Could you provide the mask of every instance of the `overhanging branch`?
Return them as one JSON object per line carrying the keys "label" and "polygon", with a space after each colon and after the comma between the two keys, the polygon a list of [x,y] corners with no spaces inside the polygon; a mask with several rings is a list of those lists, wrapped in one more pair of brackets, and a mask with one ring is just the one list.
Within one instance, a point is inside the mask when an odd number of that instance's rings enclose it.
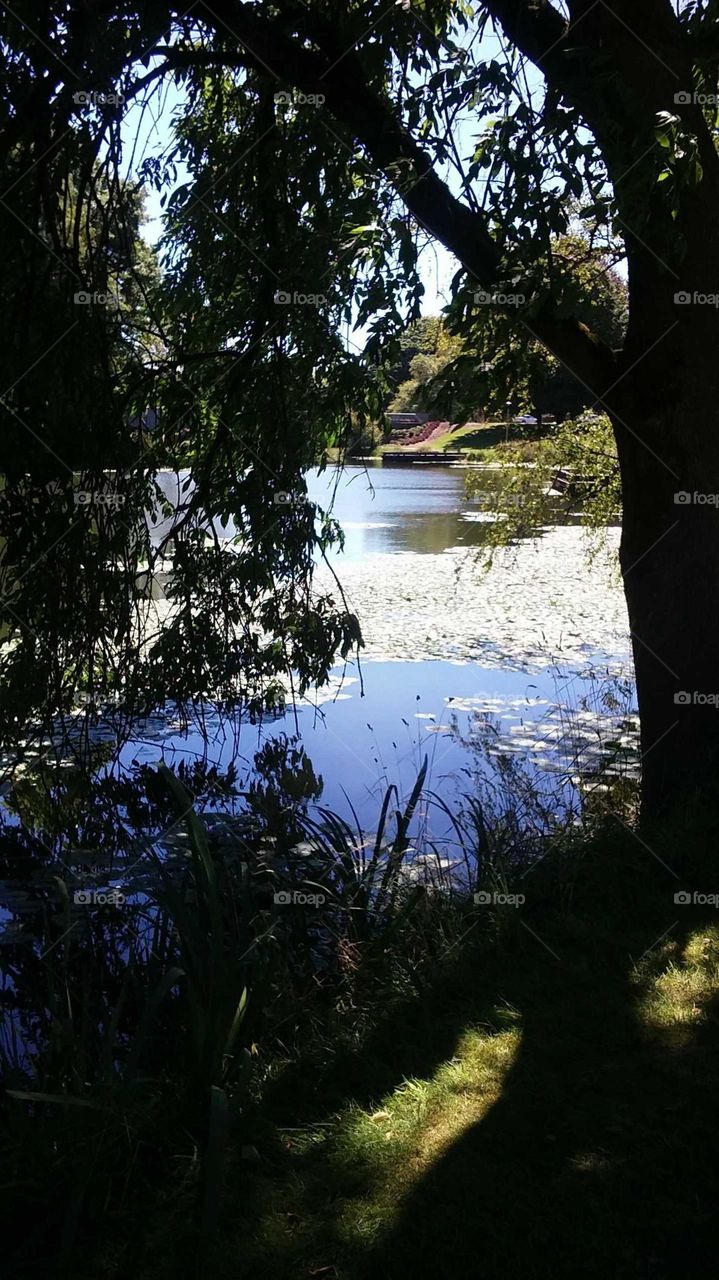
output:
{"label": "overhanging branch", "polygon": [[[416,142],[397,117],[392,103],[370,87],[358,56],[350,50],[339,61],[334,39],[329,50],[322,47],[316,28],[312,31],[312,48],[302,41],[296,29],[290,35],[278,21],[265,19],[253,6],[232,0],[213,0],[211,8],[200,5],[196,13],[227,45],[231,36],[238,44],[225,55],[218,51],[225,65],[258,68],[308,94],[322,94],[334,117],[363,147],[375,166],[387,177],[414,218],[455,256],[484,289],[493,288],[501,262],[500,248],[490,233],[485,216],[460,201],[434,170],[432,159]],[[533,317],[532,326],[540,340],[580,378],[599,393],[614,371],[614,353],[585,327],[572,319],[558,318],[545,311]],[[174,61],[187,64],[191,54],[182,50]],[[198,62],[203,60],[202,51],[198,51]]]}

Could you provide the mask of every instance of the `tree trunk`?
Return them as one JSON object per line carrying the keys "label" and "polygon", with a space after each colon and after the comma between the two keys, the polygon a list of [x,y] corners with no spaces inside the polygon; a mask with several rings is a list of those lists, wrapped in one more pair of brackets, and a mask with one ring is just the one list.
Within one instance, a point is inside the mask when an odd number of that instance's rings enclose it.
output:
{"label": "tree trunk", "polygon": [[[671,815],[680,821],[696,818],[698,809],[719,811],[719,352],[718,312],[704,317],[688,317],[691,334],[681,320],[677,339],[626,379],[613,416],[622,474],[624,516],[620,558],[631,628],[641,726],[643,818],[651,822]],[[691,345],[693,356],[690,376],[683,367]]]}

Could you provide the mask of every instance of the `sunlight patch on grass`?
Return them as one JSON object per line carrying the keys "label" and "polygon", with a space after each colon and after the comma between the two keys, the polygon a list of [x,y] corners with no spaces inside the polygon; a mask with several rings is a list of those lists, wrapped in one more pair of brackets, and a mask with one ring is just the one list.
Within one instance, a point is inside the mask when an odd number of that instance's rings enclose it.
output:
{"label": "sunlight patch on grass", "polygon": [[371,1109],[350,1105],[329,1124],[291,1131],[291,1145],[295,1168],[280,1183],[269,1175],[259,1196],[252,1234],[252,1259],[258,1274],[266,1275],[270,1266],[277,1275],[307,1274],[300,1266],[320,1269],[339,1254],[351,1257],[376,1243],[397,1218],[409,1193],[430,1166],[467,1129],[481,1121],[500,1096],[504,1079],[516,1056],[521,1040],[519,1013],[505,1004],[493,1011],[490,1024],[466,1029],[459,1039],[454,1054],[428,1079],[407,1079]]}
{"label": "sunlight patch on grass", "polygon": [[675,945],[666,948],[666,961],[660,972],[655,972],[646,984],[644,997],[640,1003],[640,1015],[643,1023],[654,1029],[674,1029],[694,1026],[706,1019],[706,1007],[711,1000],[715,1000],[719,991],[719,926],[704,927],[690,936],[681,955]]}
{"label": "sunlight patch on grass", "polygon": [[[409,1079],[391,1093],[374,1112],[355,1108],[347,1114],[336,1139],[338,1159],[346,1171],[362,1167],[368,1177],[362,1196],[346,1201],[337,1226],[347,1244],[365,1243],[381,1229],[385,1231],[397,1214],[405,1197],[431,1164],[469,1128],[481,1121],[500,1096],[504,1079],[519,1049],[521,1033],[518,1027],[490,1034],[487,1028],[472,1028],[463,1033],[453,1057],[441,1065],[430,1080]],[[501,1010],[503,1022],[511,1020],[506,1010]]]}

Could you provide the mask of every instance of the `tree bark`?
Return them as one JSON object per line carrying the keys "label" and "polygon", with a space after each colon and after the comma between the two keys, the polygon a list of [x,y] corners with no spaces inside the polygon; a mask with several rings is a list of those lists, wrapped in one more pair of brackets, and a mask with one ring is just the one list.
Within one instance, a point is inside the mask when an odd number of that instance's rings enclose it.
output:
{"label": "tree bark", "polygon": [[[675,340],[657,346],[655,358],[648,358],[622,384],[613,416],[621,466],[624,510],[620,557],[632,639],[641,730],[643,817],[653,822],[672,815],[681,822],[695,820],[698,807],[719,814],[719,432],[716,425],[719,412],[719,311],[696,307],[691,315],[687,306],[687,316],[677,327]],[[691,368],[683,369],[691,351]]]}

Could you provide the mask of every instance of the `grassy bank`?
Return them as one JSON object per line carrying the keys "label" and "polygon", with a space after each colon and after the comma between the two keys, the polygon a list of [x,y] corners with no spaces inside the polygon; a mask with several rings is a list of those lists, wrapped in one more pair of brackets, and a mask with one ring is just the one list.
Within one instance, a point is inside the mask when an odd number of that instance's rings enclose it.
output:
{"label": "grassy bank", "polygon": [[[428,441],[417,447],[420,452],[438,454],[438,462],[445,451],[461,451],[484,461],[531,461],[537,448],[537,441],[527,437],[527,428],[512,424],[508,426],[502,422],[488,422],[483,424],[469,423]],[[376,450],[377,457],[389,450],[396,450],[398,446],[386,443]],[[413,447],[409,446],[406,451],[411,455]]]}
{"label": "grassy bank", "polygon": [[[237,1170],[216,1262],[219,1276],[230,1276],[240,1255],[255,1276],[426,1277],[706,1277],[715,1270],[714,1208],[719,1182],[713,1153],[719,1076],[719,926],[693,907],[674,906],[675,879],[635,839],[616,832],[585,851],[579,861],[545,869],[528,888],[526,911],[478,927],[439,967],[426,993],[391,1009],[357,1051],[289,1067],[268,1093],[257,1139],[260,1161],[250,1176]],[[703,868],[696,863],[685,874],[706,884]]]}
{"label": "grassy bank", "polygon": [[[506,434],[506,426],[501,422],[488,422],[483,424],[471,423],[459,427],[455,430],[427,442],[426,447],[427,451],[440,453],[446,450],[472,450],[485,451],[504,441]],[[510,435],[518,429],[510,427]]]}

